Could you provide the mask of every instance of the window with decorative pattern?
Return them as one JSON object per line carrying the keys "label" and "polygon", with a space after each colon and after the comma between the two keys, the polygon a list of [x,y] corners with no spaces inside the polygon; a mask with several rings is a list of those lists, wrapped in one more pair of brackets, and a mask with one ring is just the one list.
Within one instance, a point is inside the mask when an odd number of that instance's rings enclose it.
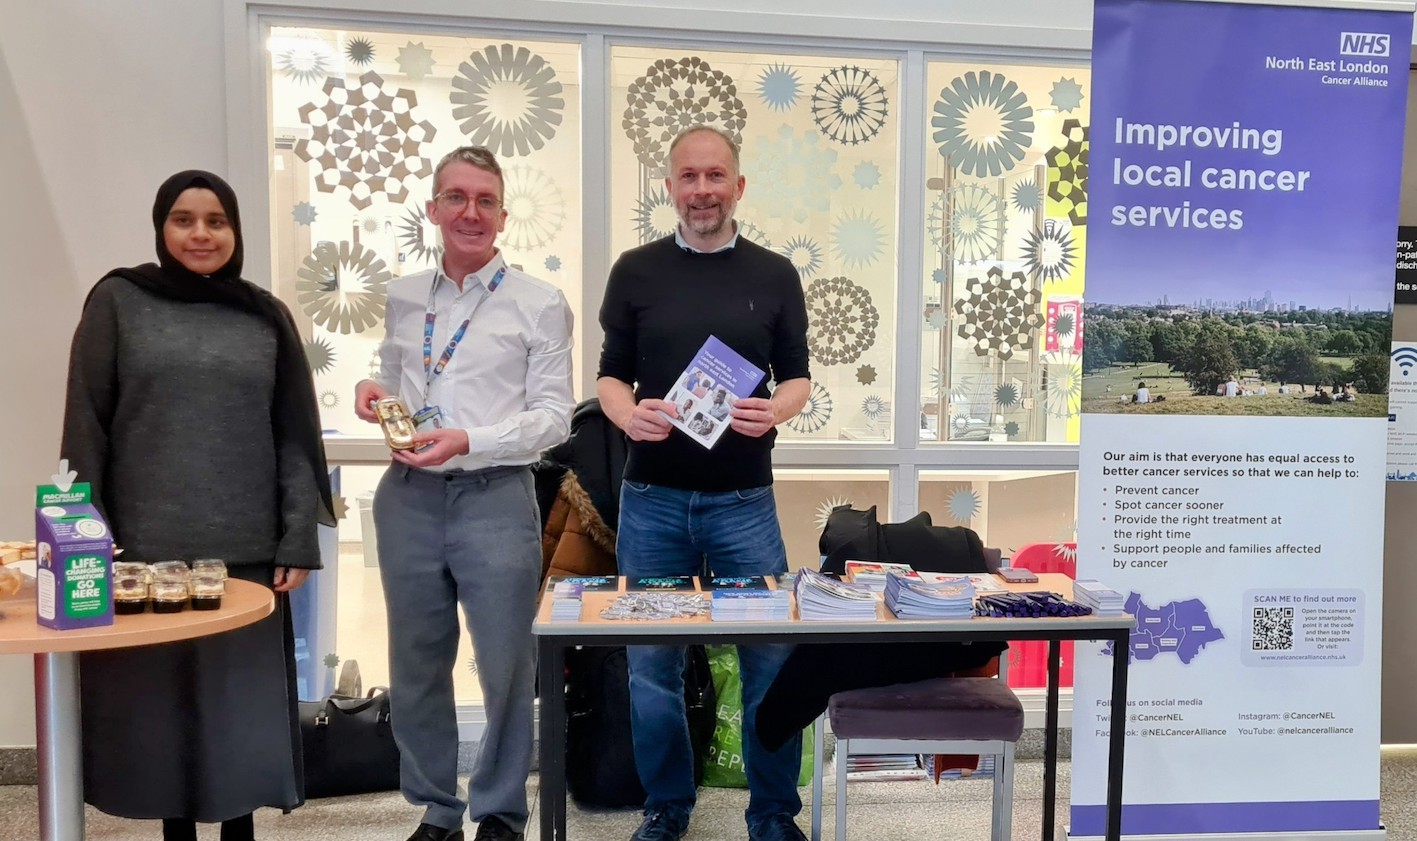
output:
{"label": "window with decorative pattern", "polygon": [[611,254],[673,234],[678,220],[665,184],[668,146],[678,131],[701,123],[722,130],[739,143],[746,190],[737,212],[740,234],[787,257],[798,271],[808,306],[812,385],[807,407],[778,431],[784,439],[890,441],[897,261],[898,61],[854,57],[745,53],[619,45],[611,50]]}
{"label": "window with decorative pattern", "polygon": [[577,43],[345,30],[274,27],[268,41],[270,95],[273,289],[290,305],[300,323],[327,430],[369,435],[368,425],[356,419],[350,406],[355,383],[370,376],[383,330],[385,288],[393,278],[435,267],[441,253],[438,229],[427,220],[426,205],[432,194],[434,169],[441,156],[461,145],[482,145],[493,151],[503,169],[506,225],[497,242],[510,263],[563,289],[575,312],[581,312],[580,47]]}
{"label": "window with decorative pattern", "polygon": [[926,214],[923,223],[925,306],[922,315],[922,440],[940,442],[1077,442],[1081,394],[1083,334],[1083,264],[1086,247],[1089,71],[1085,68],[931,63],[927,66],[929,104],[924,185]]}

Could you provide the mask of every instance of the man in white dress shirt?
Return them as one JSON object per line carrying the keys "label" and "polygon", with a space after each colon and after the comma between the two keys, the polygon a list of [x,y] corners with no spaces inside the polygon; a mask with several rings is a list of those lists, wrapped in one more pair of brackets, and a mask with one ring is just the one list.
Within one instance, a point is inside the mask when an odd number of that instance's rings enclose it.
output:
{"label": "man in white dress shirt", "polygon": [[[410,841],[463,841],[464,812],[479,824],[476,841],[521,839],[529,813],[525,790],[533,744],[534,649],[531,631],[540,571],[540,524],[529,467],[544,449],[567,439],[572,408],[572,313],[559,289],[507,265],[495,242],[506,221],[502,172],[493,154],[481,147],[462,147],[445,156],[437,166],[427,217],[441,228],[444,250],[439,268],[399,278],[389,284],[385,337],[379,349],[380,374],[356,387],[356,411],[362,419],[377,423],[372,406],[382,396],[397,395],[419,422],[416,451],[397,451],[375,494],[374,516],[388,624],[393,729],[401,754],[401,786],[406,799],[426,810]],[[469,623],[487,720],[464,802],[457,790],[458,731],[452,680],[460,635],[459,605]]]}

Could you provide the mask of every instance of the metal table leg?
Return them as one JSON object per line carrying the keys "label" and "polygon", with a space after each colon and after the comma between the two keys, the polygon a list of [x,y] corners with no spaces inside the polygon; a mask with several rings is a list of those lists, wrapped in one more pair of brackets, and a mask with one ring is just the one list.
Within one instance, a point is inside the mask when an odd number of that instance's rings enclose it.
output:
{"label": "metal table leg", "polygon": [[78,668],[78,654],[71,653],[43,653],[34,655],[40,834],[41,841],[81,841],[84,837],[84,812],[82,778],[81,733]]}
{"label": "metal table leg", "polygon": [[1121,631],[1113,641],[1113,659],[1112,692],[1110,706],[1109,738],[1105,841],[1120,841],[1122,804],[1124,745],[1128,718],[1126,708],[1130,631]]}
{"label": "metal table leg", "polygon": [[[823,782],[825,764],[824,753],[824,731],[827,720],[827,715],[825,711],[814,722],[814,768],[812,794],[813,802],[812,818],[810,841],[821,841],[821,824],[823,789]],[[838,797],[842,797],[843,792],[837,792]]]}
{"label": "metal table leg", "polygon": [[1056,782],[1057,772],[1060,667],[1061,642],[1056,639],[1049,639],[1045,723],[1043,809],[1042,841],[1054,841],[1056,818]]}

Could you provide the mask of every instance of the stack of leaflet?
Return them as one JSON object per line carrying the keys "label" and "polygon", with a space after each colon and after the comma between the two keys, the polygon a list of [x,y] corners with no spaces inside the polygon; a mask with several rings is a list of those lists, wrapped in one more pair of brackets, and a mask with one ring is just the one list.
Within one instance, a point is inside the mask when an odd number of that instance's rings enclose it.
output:
{"label": "stack of leaflet", "polygon": [[579,621],[581,615],[583,584],[566,581],[560,581],[552,586],[552,598],[551,621],[560,622]]}
{"label": "stack of leaflet", "polygon": [[877,597],[865,584],[843,582],[824,574],[803,568],[798,575],[795,589],[800,619],[807,621],[853,620],[872,620],[876,618]]}
{"label": "stack of leaflet", "polygon": [[723,589],[711,591],[711,621],[786,621],[790,619],[790,594],[788,590],[748,589]]}
{"label": "stack of leaflet", "polygon": [[908,564],[870,561],[849,560],[845,562],[844,567],[846,580],[868,586],[875,592],[879,593],[884,591],[888,574],[895,573],[918,579],[921,575]]}
{"label": "stack of leaflet", "polygon": [[1125,600],[1121,594],[1096,580],[1088,579],[1079,579],[1073,583],[1073,600],[1077,603],[1091,608],[1095,616],[1115,616],[1125,612]]}
{"label": "stack of leaflet", "polygon": [[[919,756],[914,754],[853,754],[847,757],[847,779],[852,782],[891,782],[926,779],[926,770],[922,767]],[[833,761],[841,761],[840,753]]]}
{"label": "stack of leaflet", "polygon": [[[997,576],[990,574],[972,574],[968,576],[975,588],[976,593],[1004,592],[1005,588],[1000,584]],[[925,575],[925,580],[936,580]]]}
{"label": "stack of leaflet", "polygon": [[906,576],[893,573],[888,576],[885,589],[885,604],[896,617],[904,619],[972,619],[975,589],[968,575],[931,582],[922,581]]}
{"label": "stack of leaflet", "polygon": [[[846,561],[844,566],[846,579],[853,582],[866,584],[875,592],[884,593],[887,577],[892,574],[899,574],[913,580],[929,582],[953,581],[961,577],[963,573],[942,573],[916,570],[909,564],[869,561]],[[976,592],[1003,592],[1004,588],[998,582],[997,578],[991,574],[968,574],[968,578],[974,585]]]}

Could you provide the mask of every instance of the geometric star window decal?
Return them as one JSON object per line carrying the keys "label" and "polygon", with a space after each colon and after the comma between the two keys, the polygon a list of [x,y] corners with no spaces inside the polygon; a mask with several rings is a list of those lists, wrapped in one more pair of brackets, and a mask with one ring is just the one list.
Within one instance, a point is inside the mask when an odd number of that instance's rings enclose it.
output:
{"label": "geometric star window decal", "polygon": [[972,343],[976,356],[993,355],[1006,362],[1017,351],[1033,348],[1034,335],[1043,322],[1039,309],[1042,293],[1033,288],[1024,274],[1017,271],[1005,278],[1001,268],[994,266],[989,269],[985,278],[969,278],[965,285],[966,296],[955,301],[953,310],[964,318],[957,331],[960,338]]}
{"label": "geometric star window decal", "polygon": [[387,285],[393,278],[381,259],[372,251],[360,245],[345,241],[338,244],[323,242],[304,259],[296,280],[297,299],[302,309],[317,324],[331,331],[345,334],[360,333],[382,321],[387,295]]}
{"label": "geometric star window decal", "polygon": [[323,88],[325,102],[304,104],[298,111],[301,121],[311,127],[311,138],[298,140],[294,148],[298,157],[314,164],[316,188],[321,192],[347,191],[355,209],[368,209],[375,193],[381,193],[392,203],[403,203],[409,195],[408,182],[431,177],[432,163],[420,155],[423,145],[435,138],[436,130],[428,120],[415,121],[412,114],[417,96],[409,89],[391,90],[377,73],[368,71],[352,83],[342,78],[329,77]]}

